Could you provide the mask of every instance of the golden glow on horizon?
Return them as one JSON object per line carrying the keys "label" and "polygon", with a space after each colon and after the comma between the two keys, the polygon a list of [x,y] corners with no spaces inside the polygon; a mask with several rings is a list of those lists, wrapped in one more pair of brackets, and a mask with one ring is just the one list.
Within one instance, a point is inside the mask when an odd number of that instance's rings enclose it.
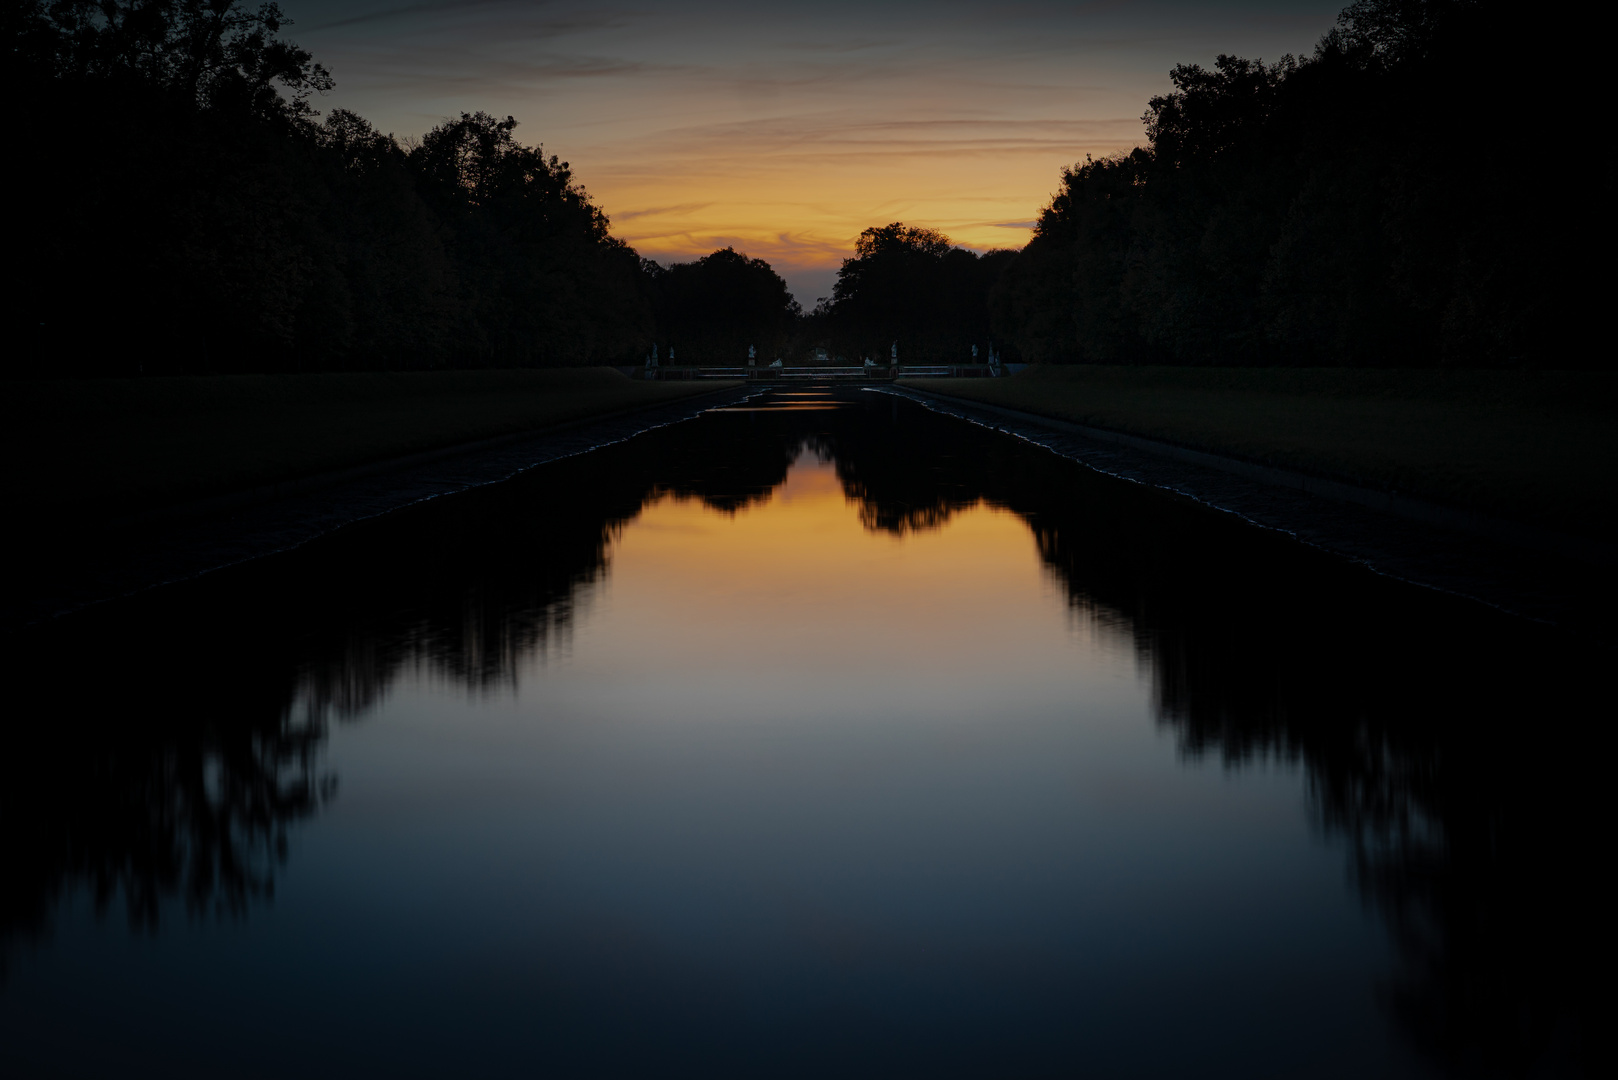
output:
{"label": "golden glow on horizon", "polygon": [[1147,99],[1169,89],[1168,70],[1178,62],[1210,63],[1218,52],[1270,57],[1308,51],[1333,20],[1343,0],[1141,0],[1137,3],[984,5],[947,0],[756,5],[719,0],[648,1],[629,8],[581,0],[394,3],[378,0],[283,0],[298,39],[335,73],[339,89],[318,106],[353,108],[384,130],[411,137],[464,109],[517,117],[519,138],[562,156],[612,221],[613,232],[645,256],[666,262],[694,258],[728,245],[771,262],[806,306],[830,293],[836,270],[863,229],[896,221],[931,227],[972,248],[1019,247],[1057,186],[1062,166],[1139,144]]}
{"label": "golden glow on horizon", "polygon": [[866,140],[814,131],[801,140],[736,136],[754,143],[751,155],[724,154],[718,161],[704,160],[704,150],[726,140],[718,130],[655,154],[656,168],[641,168],[616,159],[612,147],[597,147],[574,162],[590,191],[612,220],[613,232],[647,256],[666,261],[694,258],[726,245],[768,260],[783,273],[809,268],[835,271],[865,227],[898,221],[938,228],[956,243],[981,250],[1025,245],[1034,219],[1056,189],[1062,165],[1089,152],[1099,156],[1135,144],[1139,122],[1133,119],[1085,125],[1070,143],[1048,131],[1022,139],[985,139],[982,146],[963,146],[955,138],[902,137]]}

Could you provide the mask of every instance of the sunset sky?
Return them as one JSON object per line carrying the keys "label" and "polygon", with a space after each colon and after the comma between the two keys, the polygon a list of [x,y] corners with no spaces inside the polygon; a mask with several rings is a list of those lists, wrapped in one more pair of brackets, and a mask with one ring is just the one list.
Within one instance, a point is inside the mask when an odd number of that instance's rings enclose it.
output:
{"label": "sunset sky", "polygon": [[728,245],[771,261],[806,307],[829,292],[838,265],[863,227],[895,221],[932,226],[971,248],[1020,247],[1065,164],[1138,144],[1147,98],[1169,88],[1168,70],[1178,62],[1210,63],[1220,51],[1269,59],[1310,50],[1346,0],[1269,0],[991,4],[881,3],[578,2],[337,0],[283,0],[293,37],[334,73],[338,88],[316,108],[350,107],[399,137],[419,135],[449,115],[478,109],[519,119],[518,137],[562,156],[612,220],[614,233],[660,262],[688,258]]}

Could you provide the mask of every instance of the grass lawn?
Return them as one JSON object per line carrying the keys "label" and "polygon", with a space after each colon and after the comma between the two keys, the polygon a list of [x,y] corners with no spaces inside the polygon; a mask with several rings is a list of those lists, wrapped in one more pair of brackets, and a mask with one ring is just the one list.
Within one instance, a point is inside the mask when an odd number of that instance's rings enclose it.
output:
{"label": "grass lawn", "polygon": [[1038,366],[1003,379],[906,379],[904,385],[1391,490],[1553,528],[1613,540],[1618,501],[1618,376],[1604,372],[1554,372],[1404,369],[1239,369],[1097,366]]}
{"label": "grass lawn", "polygon": [[526,430],[548,427],[715,390],[726,382],[639,382],[609,368],[392,373],[210,376],[7,383],[5,393],[6,499],[15,508],[48,513],[105,516],[169,505]]}

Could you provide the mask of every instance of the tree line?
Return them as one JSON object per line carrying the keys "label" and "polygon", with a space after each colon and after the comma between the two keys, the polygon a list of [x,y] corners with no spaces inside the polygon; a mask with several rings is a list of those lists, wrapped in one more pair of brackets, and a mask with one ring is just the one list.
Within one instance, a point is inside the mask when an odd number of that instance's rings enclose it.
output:
{"label": "tree line", "polygon": [[1308,57],[1286,56],[1273,63],[1221,54],[1211,68],[1182,64],[1171,70],[1172,92],[1151,99],[1144,117],[1148,145],[1067,168],[1024,250],[972,256],[933,231],[896,225],[867,230],[817,317],[850,354],[884,353],[899,341],[902,358],[965,360],[969,344],[990,340],[1009,359],[1036,362],[1287,365],[1590,367],[1609,363],[1592,335],[1607,277],[1600,260],[1611,245],[1613,162],[1610,146],[1591,143],[1587,102],[1597,101],[1594,66],[1571,62],[1552,74],[1550,60],[1567,52],[1566,26],[1497,0],[1354,0]]}
{"label": "tree line", "polygon": [[[1612,155],[1604,144],[1580,165],[1575,147],[1590,144],[1579,86],[1594,79],[1587,64],[1553,77],[1545,65],[1567,49],[1566,28],[1495,0],[1355,0],[1308,58],[1284,57],[1275,64],[1221,55],[1211,69],[1185,64],[1172,70],[1173,92],[1152,99],[1145,117],[1148,146],[1067,169],[1030,242],[995,287],[994,322],[1025,359],[1126,363],[1584,366],[1600,362],[1584,336],[1606,274],[1593,264],[1611,232]],[[1561,175],[1541,186],[1541,169]]]}
{"label": "tree line", "polygon": [[[333,87],[332,75],[282,33],[287,22],[273,3],[249,10],[233,0],[34,0],[7,6],[10,65],[21,102],[14,249],[4,301],[10,375],[639,363],[655,347],[686,362],[737,364],[756,346],[761,363],[822,349],[844,361],[969,362],[973,346],[1031,362],[1586,366],[1604,362],[1584,338],[1605,275],[1592,267],[1610,234],[1611,150],[1589,140],[1584,111],[1565,105],[1594,74],[1575,65],[1559,84],[1521,67],[1522,57],[1555,55],[1549,30],[1495,0],[1354,0],[1310,56],[1268,63],[1229,56],[1172,70],[1173,91],[1148,102],[1145,147],[1067,168],[1026,249],[973,253],[933,229],[893,223],[864,230],[829,296],[805,314],[769,263],[728,249],[669,267],[641,258],[617,237],[566,161],[517,140],[515,119],[463,112],[418,139],[394,139],[347,109],[319,116],[310,101]],[[1536,161],[1497,146],[1528,134],[1570,156]]]}
{"label": "tree line", "polygon": [[14,169],[14,245],[4,302],[9,375],[523,366],[619,362],[639,358],[660,335],[686,337],[698,351],[719,351],[746,336],[762,347],[789,330],[798,313],[782,280],[764,263],[726,250],[689,265],[657,267],[610,234],[608,218],[576,180],[569,163],[515,138],[516,120],[473,111],[447,120],[419,139],[395,139],[346,109],[319,116],[310,101],[333,86],[331,74],[283,34],[287,21],[274,3],[250,8],[230,0],[34,0],[6,6],[10,66],[23,103],[16,140],[27,166]]}
{"label": "tree line", "polygon": [[1011,250],[994,250],[981,254],[952,244],[946,235],[932,229],[900,223],[865,229],[856,243],[855,255],[842,263],[831,297],[822,300],[813,313],[813,331],[837,353],[857,362],[867,358],[884,365],[895,357],[901,362],[969,362],[973,346],[982,346],[978,359],[986,363],[991,334],[988,300],[992,288],[1018,254]]}

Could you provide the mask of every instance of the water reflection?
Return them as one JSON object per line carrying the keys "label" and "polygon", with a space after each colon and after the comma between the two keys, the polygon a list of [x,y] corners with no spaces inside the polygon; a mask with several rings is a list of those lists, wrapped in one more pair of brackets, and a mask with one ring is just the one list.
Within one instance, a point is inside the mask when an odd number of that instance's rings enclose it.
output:
{"label": "water reflection", "polygon": [[[1510,1073],[1575,1057],[1591,960],[1594,755],[1585,736],[1599,658],[1442,599],[1392,585],[1210,513],[1093,476],[1042,452],[873,394],[800,392],[750,411],[728,411],[538,470],[508,484],[430,503],[349,529],[306,550],[68,622],[12,651],[13,683],[36,686],[28,713],[11,718],[0,809],[8,877],[1,928],[11,948],[46,931],[54,904],[78,887],[106,906],[122,897],[132,923],[152,929],[169,897],[197,912],[238,913],[271,891],[290,828],[336,791],[317,758],[330,723],[374,709],[404,672],[429,672],[476,692],[505,688],[567,640],[602,586],[617,538],[650,505],[689,504],[732,515],[773,497],[800,456],[828,463],[864,529],[900,537],[939,528],[966,509],[988,504],[1020,517],[1076,617],[1130,641],[1150,675],[1158,713],[1188,757],[1218,756],[1235,769],[1267,758],[1303,763],[1318,826],[1347,840],[1355,886],[1383,914],[1407,961],[1383,993],[1390,1014],[1436,1057]],[[828,540],[801,524],[750,540],[786,574]],[[733,549],[689,557],[740,558]]]}
{"label": "water reflection", "polygon": [[318,771],[317,755],[326,731],[320,718],[288,709],[297,677],[274,663],[256,664],[249,650],[238,654],[225,641],[162,633],[142,620],[123,624],[92,653],[72,629],[53,634],[46,656],[29,649],[14,650],[11,686],[18,697],[7,718],[7,749],[0,757],[0,837],[6,860],[0,919],[0,975],[13,948],[48,931],[52,908],[75,888],[86,888],[101,911],[122,897],[132,928],[156,930],[166,901],[179,897],[192,914],[244,914],[250,902],[273,893],[276,866],[288,856],[288,826],[311,815],[334,793],[335,779]]}
{"label": "water reflection", "polygon": [[1352,878],[1363,896],[1385,916],[1407,962],[1382,997],[1407,1033],[1437,1057],[1485,1072],[1571,1067],[1580,1028],[1589,1031],[1595,884],[1597,761],[1587,723],[1606,697],[1597,684],[1608,658],[1443,598],[1403,588],[1200,512],[1071,473],[1052,458],[1022,455],[991,440],[956,452],[948,471],[928,467],[915,447],[863,445],[839,443],[839,467],[869,526],[894,530],[933,527],[978,498],[1011,508],[1029,521],[1045,561],[1087,618],[1127,626],[1150,671],[1159,714],[1189,756],[1217,755],[1234,768],[1266,758],[1303,762],[1318,823],[1349,842]]}
{"label": "water reflection", "polygon": [[46,933],[52,906],[72,887],[88,887],[101,910],[122,898],[131,925],[155,930],[164,898],[183,898],[191,912],[244,913],[249,900],[273,893],[274,866],[287,855],[286,830],[335,792],[336,777],[318,775],[315,760],[329,721],[372,709],[400,672],[424,667],[477,689],[510,684],[524,656],[542,652],[567,631],[605,568],[607,546],[648,499],[673,493],[730,514],[767,496],[784,478],[799,446],[776,430],[727,431],[727,452],[711,441],[686,439],[683,427],[549,466],[511,486],[478,490],[345,529],[316,547],[86,613],[8,645],[7,667],[14,683],[38,688],[11,720],[0,797],[0,827],[9,862],[0,919],[0,964],[13,947]]}

